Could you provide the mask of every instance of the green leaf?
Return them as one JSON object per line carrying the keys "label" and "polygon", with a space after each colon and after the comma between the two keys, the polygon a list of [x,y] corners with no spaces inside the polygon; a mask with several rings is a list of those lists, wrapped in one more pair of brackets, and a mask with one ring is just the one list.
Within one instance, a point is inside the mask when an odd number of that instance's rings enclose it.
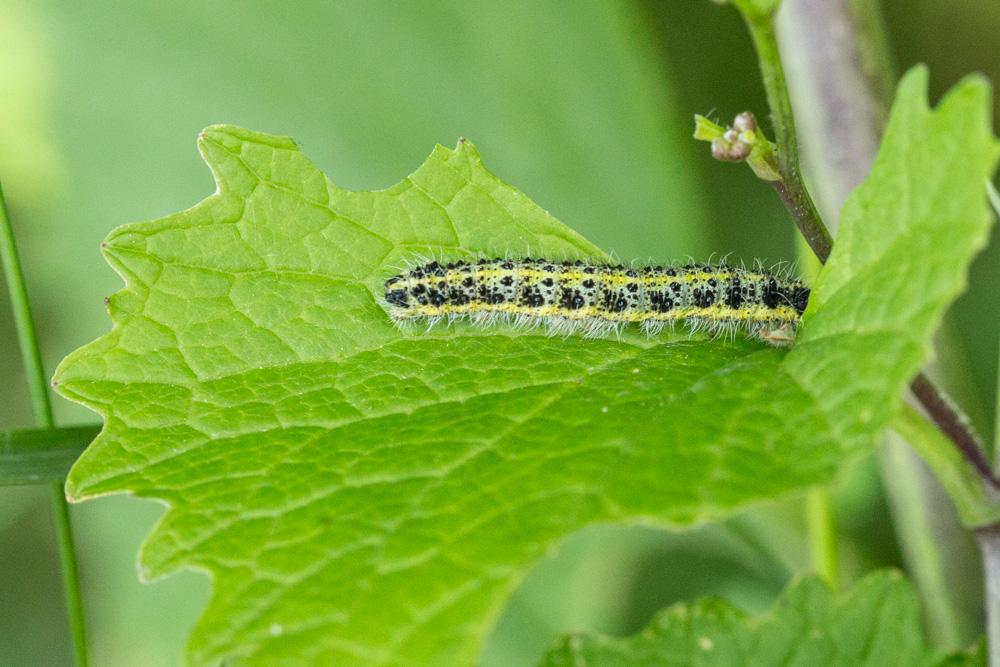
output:
{"label": "green leaf", "polygon": [[0,433],[0,486],[31,484],[55,481],[62,482],[71,466],[97,434],[99,430],[98,426],[89,425],[77,427],[54,429],[28,429]]}
{"label": "green leaf", "polygon": [[[815,344],[817,352],[831,340],[838,340],[852,354],[824,372],[838,374],[849,384],[857,368],[864,374],[878,371],[886,359],[907,360],[900,366],[913,369],[930,354],[926,323],[936,321],[941,304],[949,303],[966,288],[966,259],[985,245],[992,220],[984,185],[994,173],[998,152],[987,105],[989,86],[981,76],[970,76],[955,86],[933,114],[926,104],[927,68],[915,67],[902,80],[883,143],[868,178],[845,201],[836,246],[813,291],[805,318],[823,313],[825,326],[808,326],[795,352],[804,352]],[[945,439],[919,435],[911,423],[900,425],[915,437],[922,458],[932,467],[969,526],[991,521],[997,510],[984,496],[981,482],[955,454],[953,445]],[[862,379],[848,398],[854,405],[845,408],[865,416],[878,390],[869,391]],[[953,273],[944,263],[962,263],[963,270]],[[938,237],[935,230],[948,230],[947,238]]]}
{"label": "green leaf", "polygon": [[[897,122],[887,138],[888,169],[904,172],[938,203],[913,220],[923,237],[905,242],[909,231],[880,210],[846,219],[903,272],[918,266],[935,288],[922,291],[842,259],[833,262],[818,284],[822,308],[814,307],[791,353],[754,343],[627,335],[621,340],[556,339],[502,327],[482,331],[465,325],[408,333],[395,329],[376,302],[385,277],[416,255],[463,256],[531,253],[603,259],[604,254],[484,169],[472,144],[437,149],[415,173],[387,191],[350,193],[331,184],[288,140],[221,125],[205,130],[198,144],[218,183],[217,193],[188,211],[118,229],[108,237],[103,252],[128,285],[110,300],[113,331],[69,356],[56,373],[59,391],[105,415],[106,428],[69,475],[68,490],[75,499],[119,491],[163,499],[171,508],[141,550],[141,572],[149,579],[183,568],[200,568],[214,577],[214,594],[187,647],[188,660],[201,664],[224,658],[255,664],[288,661],[352,664],[469,664],[510,592],[530,566],[576,529],[600,521],[642,520],[672,526],[718,518],[745,504],[829,481],[845,456],[870,448],[927,350],[927,341],[987,229],[982,197],[955,179],[960,166],[984,177],[993,166],[984,85],[968,83],[931,115],[923,100],[923,80],[910,77],[902,90]],[[961,144],[926,175],[923,152],[936,149],[940,132]],[[843,321],[853,304],[866,314],[874,329]]]}
{"label": "green leaf", "polygon": [[807,578],[789,586],[768,615],[753,620],[724,600],[709,599],[673,606],[659,613],[643,631],[633,637],[621,638],[585,634],[565,637],[541,660],[541,667],[569,667],[580,665],[655,667],[705,666],[793,666],[969,665],[985,664],[981,654],[943,656],[930,649],[923,637],[917,599],[907,581],[895,571],[881,571],[867,576],[846,593],[835,597],[819,578]]}

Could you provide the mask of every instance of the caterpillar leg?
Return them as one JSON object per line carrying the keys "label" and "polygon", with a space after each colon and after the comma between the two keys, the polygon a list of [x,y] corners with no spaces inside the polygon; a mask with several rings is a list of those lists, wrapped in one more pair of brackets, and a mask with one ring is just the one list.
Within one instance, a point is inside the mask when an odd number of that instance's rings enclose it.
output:
{"label": "caterpillar leg", "polygon": [[793,343],[795,336],[795,329],[793,324],[785,322],[779,325],[766,326],[759,331],[758,335],[760,339],[772,345],[779,347],[789,346]]}

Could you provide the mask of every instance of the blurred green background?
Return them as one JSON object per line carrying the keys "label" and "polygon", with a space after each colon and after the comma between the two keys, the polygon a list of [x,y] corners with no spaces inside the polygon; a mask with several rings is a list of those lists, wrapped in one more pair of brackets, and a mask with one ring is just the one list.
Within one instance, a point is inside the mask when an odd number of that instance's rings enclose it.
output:
{"label": "blurred green background", "polygon": [[[115,226],[184,209],[210,193],[214,185],[193,144],[201,127],[222,121],[295,138],[336,184],[357,189],[386,188],[417,167],[436,143],[452,146],[461,135],[475,142],[489,167],[568,224],[623,258],[662,261],[720,254],[777,261],[795,259],[793,228],[770,189],[755,181],[748,169],[712,162],[706,146],[690,139],[694,112],[725,119],[746,108],[767,115],[751,45],[735,11],[703,0],[461,1],[204,2],[57,2],[50,0],[0,0],[0,174],[16,226],[48,371],[68,352],[108,330],[102,300],[121,284],[99,255],[99,241]],[[556,557],[538,566],[515,596],[483,654],[484,665],[530,664],[559,631],[588,628],[631,633],[665,604],[701,595],[720,594],[753,612],[766,608],[789,578],[807,567],[808,558],[798,501],[759,508],[725,524],[672,535],[642,528],[598,527],[572,537]],[[129,498],[107,498],[73,508],[95,665],[175,665],[185,637],[209,594],[208,579],[190,572],[145,587],[136,579],[135,552],[163,507]],[[71,658],[45,490],[31,487],[0,490],[0,665],[67,665]],[[934,96],[972,69],[1000,79],[1000,11],[995,0],[889,0],[883,7],[897,64],[930,63]],[[868,459],[846,473],[835,495],[846,581],[870,567],[900,562],[876,466]],[[973,267],[972,289],[953,310],[972,387],[970,412],[988,416],[996,394],[1000,249],[994,243]],[[32,418],[5,295],[0,298],[0,429],[29,426]],[[62,424],[94,422],[94,415],[57,398],[57,415]],[[973,600],[978,586],[974,573],[965,578]],[[979,418],[981,430],[993,431],[989,418]]]}

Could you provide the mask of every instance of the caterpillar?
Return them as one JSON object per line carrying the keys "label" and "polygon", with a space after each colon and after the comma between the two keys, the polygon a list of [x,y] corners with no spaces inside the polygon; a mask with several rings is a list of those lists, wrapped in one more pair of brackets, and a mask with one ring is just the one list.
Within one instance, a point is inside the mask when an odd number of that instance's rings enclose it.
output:
{"label": "caterpillar", "polygon": [[706,331],[715,336],[733,336],[739,331],[774,345],[789,345],[811,292],[804,282],[779,273],[714,264],[631,267],[618,265],[530,258],[522,259],[486,258],[475,261],[427,262],[385,280],[383,305],[397,326],[420,320],[430,322],[467,318],[486,326],[501,320],[525,327],[541,326],[554,335],[578,332],[589,337],[600,337],[611,333],[620,334],[626,325],[636,323],[649,336],[681,322],[692,331]]}

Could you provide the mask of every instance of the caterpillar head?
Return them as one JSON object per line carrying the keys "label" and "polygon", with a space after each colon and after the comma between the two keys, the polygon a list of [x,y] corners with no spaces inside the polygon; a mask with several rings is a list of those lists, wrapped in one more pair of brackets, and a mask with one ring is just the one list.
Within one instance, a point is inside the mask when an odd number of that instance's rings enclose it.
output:
{"label": "caterpillar head", "polygon": [[792,291],[790,298],[791,305],[798,313],[800,315],[804,312],[807,306],[810,294],[810,290],[806,285],[798,284]]}

